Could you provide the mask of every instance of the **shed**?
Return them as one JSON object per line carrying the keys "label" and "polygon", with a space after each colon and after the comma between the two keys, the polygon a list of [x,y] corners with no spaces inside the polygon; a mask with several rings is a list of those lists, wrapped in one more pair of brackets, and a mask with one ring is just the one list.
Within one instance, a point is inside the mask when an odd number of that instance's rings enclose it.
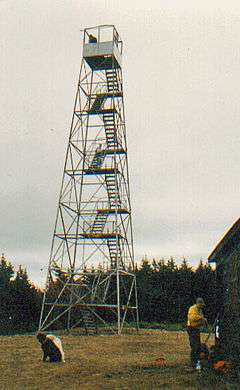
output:
{"label": "shed", "polygon": [[240,352],[240,217],[226,233],[209,256],[207,260],[211,263],[216,263],[217,291],[217,306],[221,326],[220,329],[220,340],[222,344],[225,356],[235,362],[239,368]]}

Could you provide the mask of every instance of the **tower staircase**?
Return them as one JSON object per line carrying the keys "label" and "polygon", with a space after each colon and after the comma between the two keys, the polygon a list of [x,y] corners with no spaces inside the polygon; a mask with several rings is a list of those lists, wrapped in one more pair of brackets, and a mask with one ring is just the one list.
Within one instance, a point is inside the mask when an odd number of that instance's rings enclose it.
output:
{"label": "tower staircase", "polygon": [[101,112],[103,105],[105,102],[108,96],[106,93],[98,93],[100,94],[96,94],[96,96],[92,105],[89,111],[87,112],[90,114],[97,114]]}
{"label": "tower staircase", "polygon": [[[122,261],[121,250],[119,243],[119,238],[117,235],[116,237],[107,239],[107,244],[109,251],[111,265],[111,269],[116,269],[117,267],[117,258],[121,259]],[[120,269],[123,269],[124,267],[122,262],[119,266]]]}
{"label": "tower staircase", "polygon": [[107,99],[107,98],[116,97],[121,97],[122,93],[120,89],[120,85],[118,79],[116,69],[112,68],[114,69],[107,69],[106,72],[106,82],[107,92],[98,93],[92,98],[89,99],[93,99],[93,103],[88,111],[89,114],[98,114],[102,112],[103,106]]}
{"label": "tower staircase", "polygon": [[97,169],[101,168],[102,165],[104,161],[105,155],[104,151],[100,149],[96,148],[94,156],[90,164],[89,169]]}
{"label": "tower staircase", "polygon": [[106,70],[106,74],[107,88],[108,92],[115,93],[121,93],[120,86],[117,75],[117,72],[115,68],[111,68],[113,69],[108,69]]}
{"label": "tower staircase", "polygon": [[103,114],[103,120],[105,131],[106,136],[106,140],[107,148],[110,149],[115,149],[118,147],[118,143],[116,134],[115,121],[115,115],[113,111],[111,113],[110,111],[108,112]]}
{"label": "tower staircase", "polygon": [[108,195],[109,205],[110,203],[110,208],[114,207],[119,208],[121,205],[121,201],[119,193],[117,186],[116,180],[115,173],[108,173],[106,174],[105,175],[105,181]]}
{"label": "tower staircase", "polygon": [[94,316],[92,312],[87,309],[84,308],[84,310],[82,307],[81,312],[82,319],[86,334],[88,335],[93,334],[97,334],[98,332],[97,322],[96,321]]}
{"label": "tower staircase", "polygon": [[93,224],[91,228],[91,233],[94,234],[99,234],[103,232],[104,228],[105,225],[108,217],[108,213],[100,211],[97,211],[97,213],[94,220]]}

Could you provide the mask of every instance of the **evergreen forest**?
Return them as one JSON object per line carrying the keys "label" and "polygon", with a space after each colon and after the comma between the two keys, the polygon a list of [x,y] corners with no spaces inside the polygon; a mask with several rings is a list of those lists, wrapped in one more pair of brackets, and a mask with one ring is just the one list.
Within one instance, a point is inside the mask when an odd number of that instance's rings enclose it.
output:
{"label": "evergreen forest", "polygon": [[[179,266],[173,258],[169,258],[168,260],[162,259],[160,261],[144,259],[136,269],[138,293],[140,325],[145,326],[149,324],[149,327],[161,323],[185,323],[188,309],[195,301],[196,297],[202,297],[205,301],[206,305],[205,316],[208,318],[209,322],[213,322],[216,314],[215,311],[216,288],[215,281],[215,270],[208,264],[204,264],[202,260],[195,269],[189,265],[185,258]],[[13,265],[2,256],[0,262],[0,334],[9,334],[29,332],[33,332],[37,330],[40,315],[43,292],[30,281],[26,270],[19,266],[17,270],[14,269]],[[57,280],[50,285],[54,297],[59,288],[59,281]],[[100,267],[99,272],[103,272]]]}

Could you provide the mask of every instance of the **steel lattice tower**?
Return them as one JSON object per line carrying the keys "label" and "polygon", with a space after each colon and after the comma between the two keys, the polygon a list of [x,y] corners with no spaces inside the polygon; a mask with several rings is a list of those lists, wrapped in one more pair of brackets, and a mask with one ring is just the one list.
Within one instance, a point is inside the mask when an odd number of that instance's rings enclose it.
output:
{"label": "steel lattice tower", "polygon": [[137,293],[133,249],[132,227],[126,138],[121,61],[122,53],[122,42],[114,26],[106,25],[84,29],[83,48],[83,55],[66,157],[48,270],[47,283],[43,301],[39,329],[56,328],[60,327],[69,329],[83,326],[87,332],[102,325],[120,334],[129,320],[138,326],[138,314]]}

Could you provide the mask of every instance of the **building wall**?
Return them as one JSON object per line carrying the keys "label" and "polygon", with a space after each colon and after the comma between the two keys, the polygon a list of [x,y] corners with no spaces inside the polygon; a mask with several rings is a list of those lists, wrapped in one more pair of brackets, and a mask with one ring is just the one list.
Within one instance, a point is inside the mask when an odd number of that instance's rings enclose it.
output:
{"label": "building wall", "polygon": [[239,360],[240,342],[240,248],[238,247],[231,251],[226,258],[217,264],[218,281],[219,291],[219,303],[220,315],[223,319],[222,339],[226,356],[237,361]]}

